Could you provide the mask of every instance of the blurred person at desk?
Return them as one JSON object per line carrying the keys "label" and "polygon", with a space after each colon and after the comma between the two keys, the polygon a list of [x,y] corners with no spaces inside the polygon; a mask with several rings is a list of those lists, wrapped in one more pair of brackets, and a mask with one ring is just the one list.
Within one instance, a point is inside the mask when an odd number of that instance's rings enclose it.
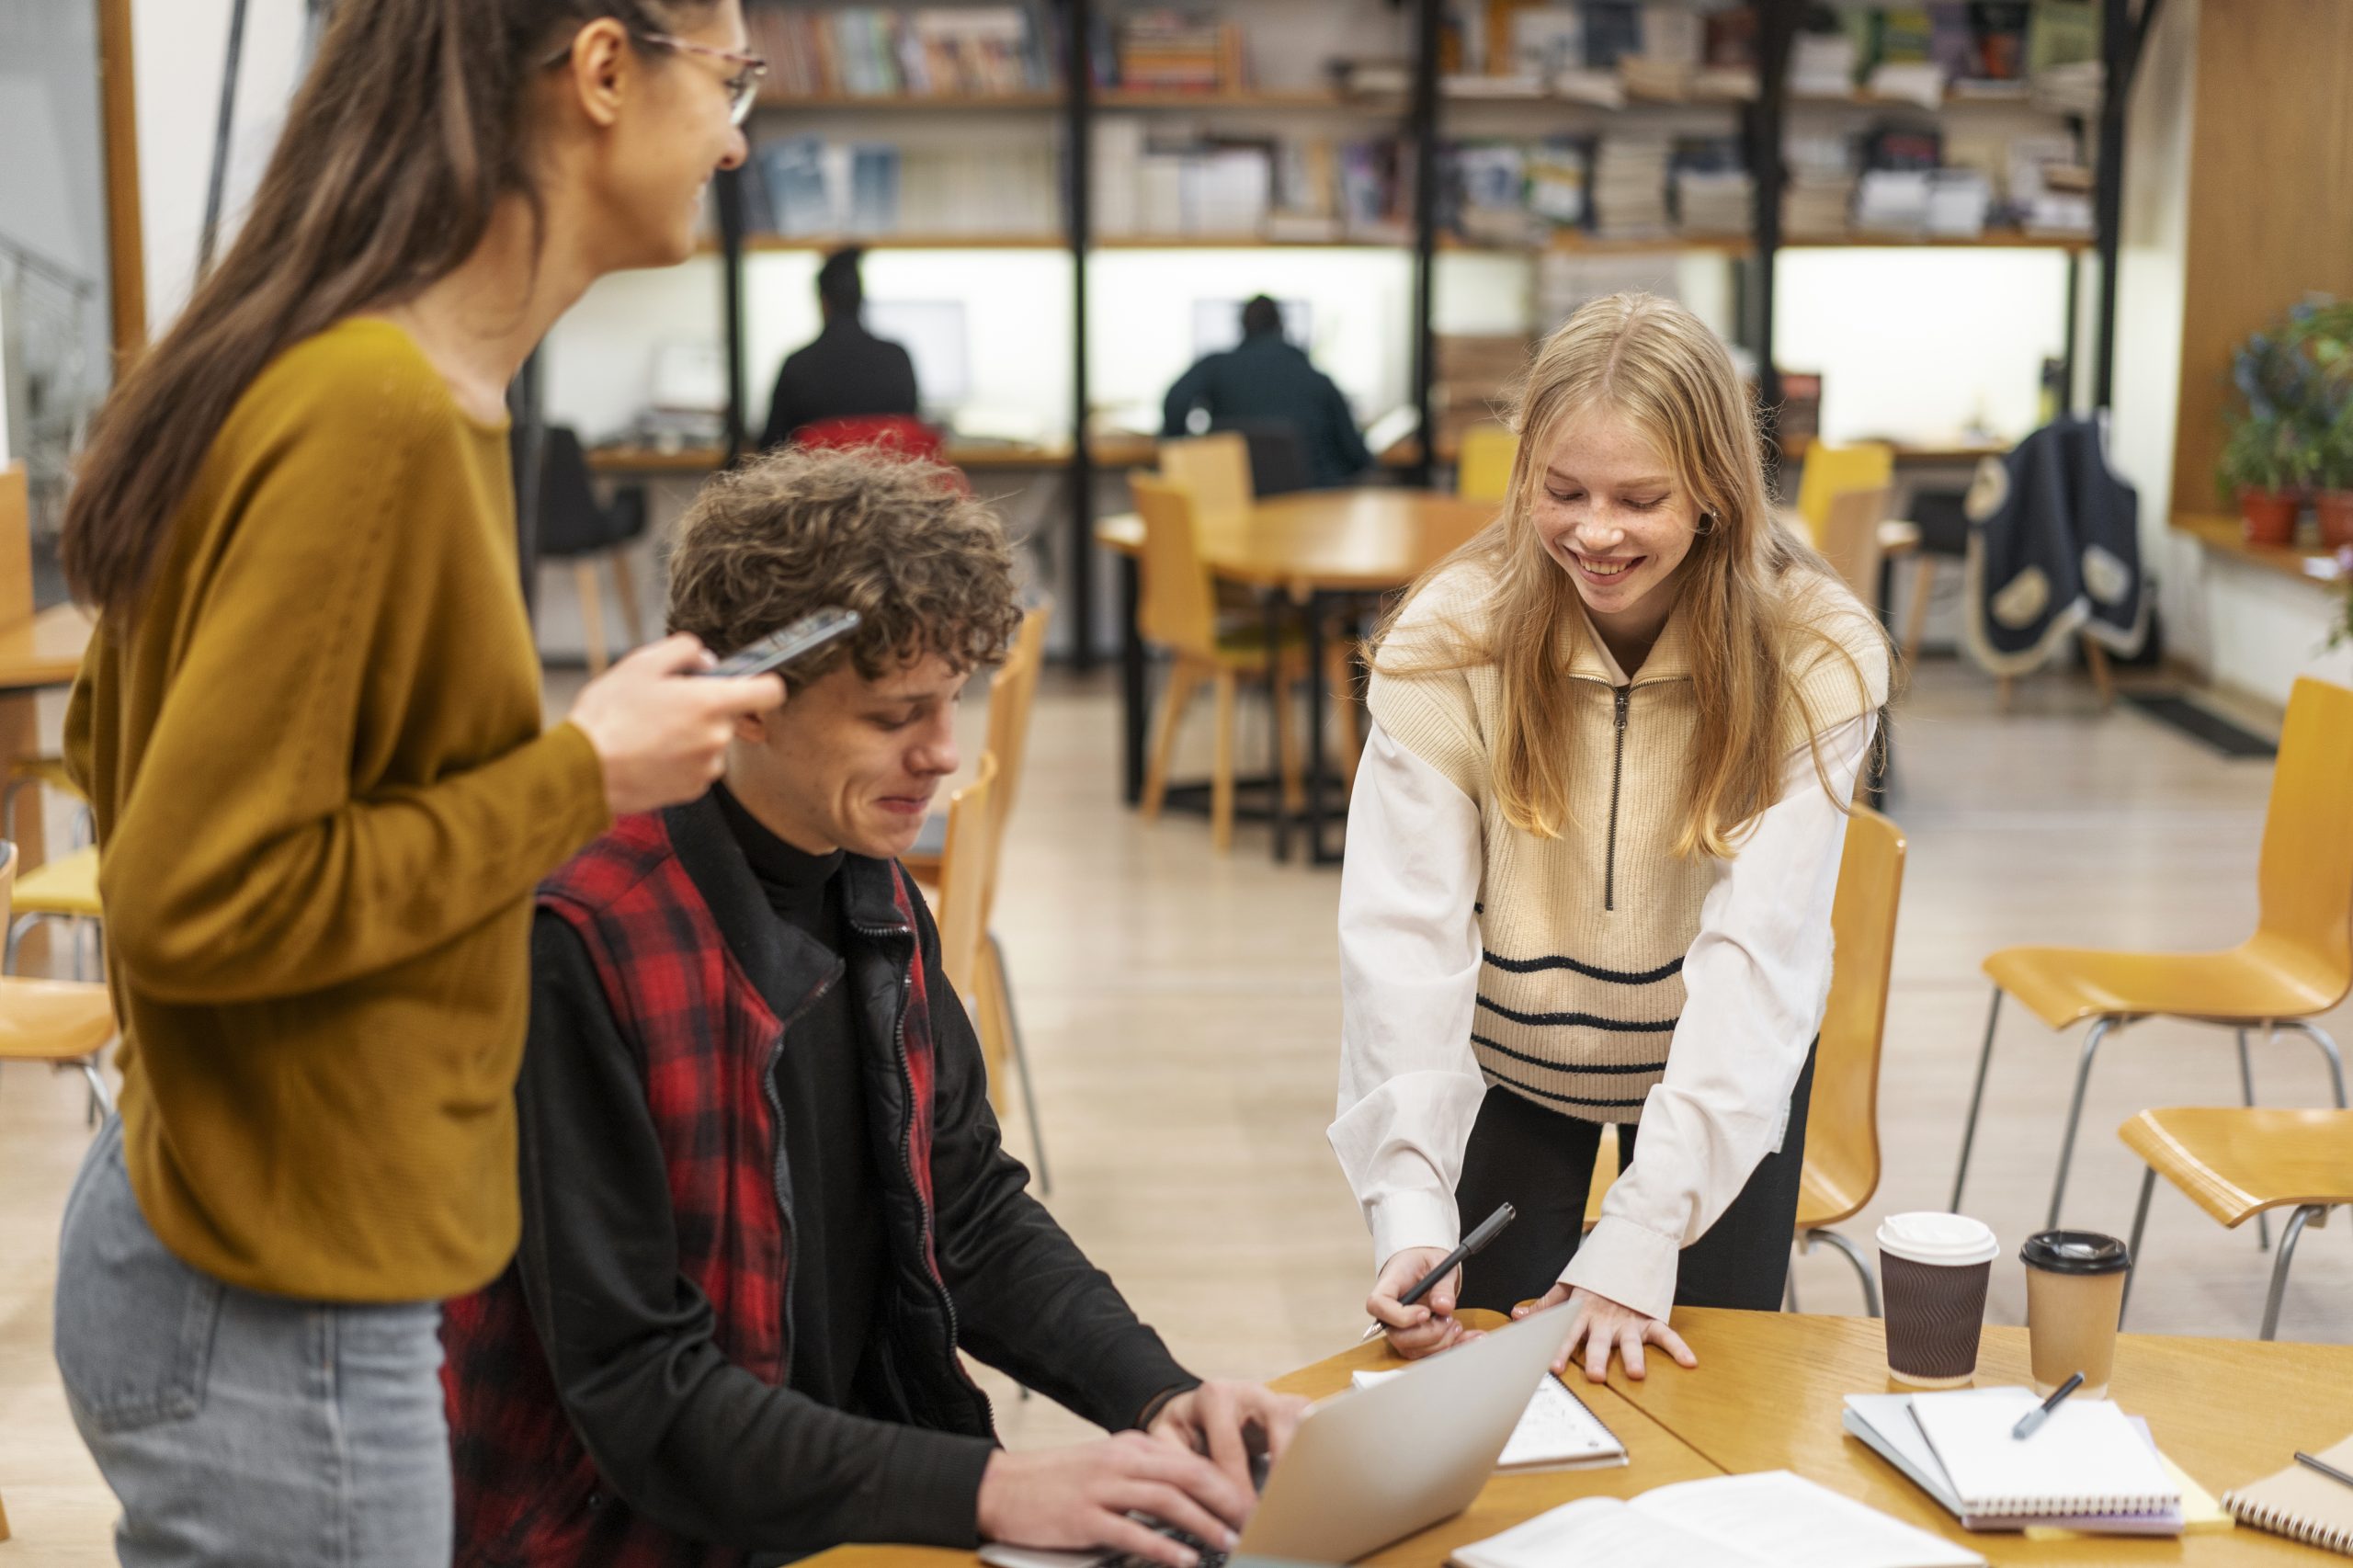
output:
{"label": "blurred person at desk", "polygon": [[1346,484],[1374,465],[1346,399],[1335,383],[1313,365],[1305,351],[1286,340],[1279,306],[1263,293],[1245,301],[1241,310],[1242,342],[1235,347],[1201,358],[1173,384],[1165,400],[1162,433],[1167,438],[1191,434],[1194,413],[1205,412],[1212,427],[1237,425],[1288,425],[1299,438],[1312,487],[1329,488]]}
{"label": "blurred person at desk", "polygon": [[[1188,1374],[1027,1189],[1028,1173],[1002,1146],[979,1046],[922,895],[897,860],[919,834],[930,798],[958,766],[954,707],[971,672],[997,661],[1020,618],[1010,550],[996,517],[925,465],[792,449],[713,481],[683,520],[671,564],[670,621],[724,649],[745,646],[825,605],[858,611],[856,633],[786,667],[790,699],[773,719],[737,724],[719,788],[701,801],[625,819],[542,888],[534,934],[532,1019],[519,1089],[524,1237],[515,1266],[489,1290],[449,1306],[449,1379],[462,1562],[710,1563],[798,1556],[849,1542],[1121,1548],[1183,1568],[1192,1552],[1125,1517],[1136,1509],[1222,1543],[1252,1507],[1245,1426],[1280,1449],[1302,1402]],[[1120,1436],[1056,1449],[1006,1453],[960,1356],[986,1361]]]}
{"label": "blurred person at desk", "polygon": [[789,442],[801,427],[834,419],[900,416],[912,421],[918,415],[918,388],[911,356],[902,345],[875,336],[863,324],[864,295],[859,270],[863,251],[852,246],[830,254],[817,274],[816,286],[824,324],[818,337],[786,358],[776,381],[760,443],[769,450]]}

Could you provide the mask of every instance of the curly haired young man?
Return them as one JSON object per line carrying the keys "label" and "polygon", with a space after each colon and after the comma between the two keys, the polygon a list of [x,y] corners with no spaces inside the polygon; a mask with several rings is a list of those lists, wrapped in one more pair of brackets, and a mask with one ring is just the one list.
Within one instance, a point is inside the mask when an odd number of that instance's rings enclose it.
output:
{"label": "curly haired young man", "polygon": [[[787,1558],[855,1541],[1120,1548],[1187,1568],[1196,1553],[1129,1516],[1145,1514],[1223,1547],[1252,1508],[1246,1434],[1279,1449],[1301,1402],[1188,1375],[1027,1190],[1027,1171],[1002,1148],[967,1012],[941,975],[937,929],[903,867],[937,789],[957,767],[952,710],[972,672],[997,661],[1019,619],[1010,552],[997,519],[932,468],[854,455],[785,451],[712,482],[687,516],[671,562],[670,623],[724,653],[828,604],[859,611],[858,631],[788,668],[784,707],[736,723],[719,784],[698,802],[624,820],[542,887],[535,920],[530,1031],[519,1088],[524,1235],[515,1264],[492,1287],[448,1308],[446,1335],[460,1562],[730,1563]],[[988,1403],[963,1372],[960,1350],[991,1363],[1120,1435],[1068,1449],[1013,1454],[996,1448]]]}

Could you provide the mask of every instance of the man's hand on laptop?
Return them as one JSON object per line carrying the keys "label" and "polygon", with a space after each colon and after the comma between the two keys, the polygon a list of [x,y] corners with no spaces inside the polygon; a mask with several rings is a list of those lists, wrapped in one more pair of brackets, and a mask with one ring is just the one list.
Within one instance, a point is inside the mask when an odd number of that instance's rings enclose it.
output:
{"label": "man's hand on laptop", "polygon": [[1479,1336],[1453,1316],[1462,1278],[1459,1267],[1413,1306],[1401,1305],[1399,1299],[1449,1256],[1449,1248],[1408,1247],[1396,1252],[1381,1267],[1365,1308],[1369,1315],[1384,1326],[1392,1350],[1407,1358],[1423,1358]]}
{"label": "man's hand on laptop", "polygon": [[1254,1495],[1256,1488],[1252,1475],[1253,1427],[1260,1449],[1270,1461],[1281,1455],[1309,1403],[1300,1396],[1279,1394],[1257,1383],[1211,1380],[1169,1400],[1154,1418],[1148,1429],[1151,1435],[1195,1453],[1205,1454],[1218,1468]]}
{"label": "man's hand on laptop", "polygon": [[1131,1553],[1173,1568],[1194,1568],[1199,1554],[1191,1548],[1129,1516],[1142,1515],[1186,1532],[1217,1551],[1231,1551],[1256,1500],[1251,1489],[1203,1457],[1139,1430],[1085,1444],[1017,1453],[999,1450],[989,1457],[978,1494],[978,1526],[983,1539],[1014,1545],[1070,1550],[1100,1547]]}
{"label": "man's hand on laptop", "polygon": [[1515,1320],[1565,1302],[1574,1316],[1569,1335],[1552,1370],[1561,1374],[1582,1346],[1586,1373],[1590,1382],[1605,1382],[1613,1351],[1623,1360],[1629,1377],[1640,1381],[1646,1374],[1644,1345],[1657,1345],[1686,1368],[1696,1367],[1696,1356],[1665,1320],[1650,1318],[1608,1298],[1564,1282],[1556,1283],[1544,1297],[1514,1307]]}

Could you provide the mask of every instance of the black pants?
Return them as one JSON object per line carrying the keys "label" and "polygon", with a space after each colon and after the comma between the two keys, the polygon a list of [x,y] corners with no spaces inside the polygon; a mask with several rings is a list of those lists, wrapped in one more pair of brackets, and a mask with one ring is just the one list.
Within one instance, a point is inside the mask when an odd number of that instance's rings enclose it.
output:
{"label": "black pants", "polygon": [[[1501,1312],[1549,1291],[1578,1248],[1602,1125],[1564,1116],[1497,1086],[1488,1088],[1469,1141],[1457,1198],[1464,1233],[1506,1200],[1518,1209],[1518,1220],[1466,1266],[1461,1305]],[[1793,1092],[1789,1123],[1781,1150],[1764,1158],[1733,1204],[1702,1237],[1681,1250],[1675,1304],[1776,1311],[1782,1302],[1794,1233],[1813,1064],[1812,1050]],[[1633,1158],[1636,1126],[1619,1124],[1619,1169],[1624,1170]]]}

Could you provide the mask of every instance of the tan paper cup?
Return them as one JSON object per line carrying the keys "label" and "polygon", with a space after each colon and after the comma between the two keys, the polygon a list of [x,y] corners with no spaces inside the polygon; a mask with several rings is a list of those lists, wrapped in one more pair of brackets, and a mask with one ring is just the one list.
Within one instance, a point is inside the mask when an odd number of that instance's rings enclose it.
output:
{"label": "tan paper cup", "polygon": [[2047,1395],[2078,1370],[2084,1375],[2083,1397],[2103,1398],[2110,1380],[2124,1289],[2131,1262],[2128,1247],[2116,1237],[2097,1233],[2062,1230],[2040,1233],[2028,1239],[2019,1255],[2026,1267],[2031,1379],[2037,1392]]}
{"label": "tan paper cup", "polygon": [[1891,1376],[1899,1382],[1923,1388],[1958,1387],[1968,1383],[1974,1374],[1992,1261],[2000,1251],[1993,1232],[1979,1221],[1951,1213],[1923,1211],[1889,1216],[1878,1230],[1887,1353]]}

